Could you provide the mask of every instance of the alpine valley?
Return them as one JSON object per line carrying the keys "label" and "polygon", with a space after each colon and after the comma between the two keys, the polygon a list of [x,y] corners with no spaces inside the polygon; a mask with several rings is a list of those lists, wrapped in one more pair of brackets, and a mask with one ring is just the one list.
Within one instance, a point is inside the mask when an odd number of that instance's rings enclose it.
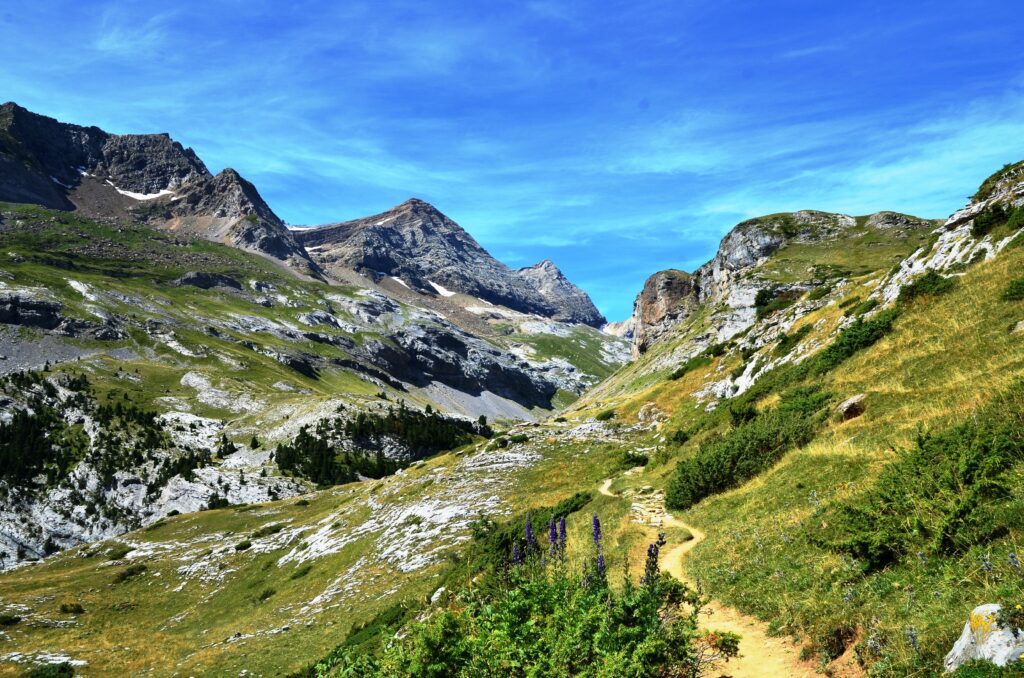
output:
{"label": "alpine valley", "polygon": [[[858,216],[805,210],[750,219],[729,230],[713,259],[693,271],[665,270],[650,275],[626,321],[608,324],[589,297],[548,260],[518,270],[501,263],[439,209],[415,197],[373,216],[316,226],[288,227],[243,176],[229,168],[213,175],[195,153],[165,134],[122,135],[66,124],[7,102],[0,117],[0,675],[500,675],[516,675],[789,676],[1022,675],[970,660],[988,657],[967,616],[985,602],[1003,606],[981,621],[1010,631],[1005,646],[1019,649],[1024,583],[1017,555],[1024,527],[1024,162],[1005,166],[983,182],[963,209],[940,221],[886,211]],[[570,652],[540,660],[510,653],[516,643],[493,631],[523,609],[490,599],[534,548],[534,567],[590,568],[596,544],[599,574],[628,601],[664,578],[686,583],[665,599],[691,608],[685,638],[604,655],[595,669]],[[466,639],[504,638],[466,652],[445,644],[458,627]],[[563,647],[531,623],[512,626],[537,645]],[[619,600],[609,593],[599,608],[610,618]],[[615,635],[595,620],[589,636]],[[655,604],[652,617],[663,625],[670,616]]]}

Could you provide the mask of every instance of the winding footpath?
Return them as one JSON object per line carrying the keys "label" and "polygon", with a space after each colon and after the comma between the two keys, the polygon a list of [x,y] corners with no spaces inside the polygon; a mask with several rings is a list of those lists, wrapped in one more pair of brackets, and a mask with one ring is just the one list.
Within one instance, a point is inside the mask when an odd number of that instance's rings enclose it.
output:
{"label": "winding footpath", "polygon": [[[703,620],[701,626],[708,630],[736,633],[741,636],[740,656],[718,667],[712,675],[731,678],[810,678],[818,675],[807,663],[799,660],[798,651],[786,638],[772,637],[767,634],[765,623],[711,599],[704,609],[707,619]],[[667,511],[662,502],[659,517],[662,526],[682,528],[690,532],[693,538],[680,544],[672,546],[663,552],[661,565],[663,570],[693,587],[695,583],[687,577],[683,567],[683,558],[707,537],[704,532],[678,519]],[[610,490],[613,479],[606,479],[598,490],[605,496],[622,498]]]}

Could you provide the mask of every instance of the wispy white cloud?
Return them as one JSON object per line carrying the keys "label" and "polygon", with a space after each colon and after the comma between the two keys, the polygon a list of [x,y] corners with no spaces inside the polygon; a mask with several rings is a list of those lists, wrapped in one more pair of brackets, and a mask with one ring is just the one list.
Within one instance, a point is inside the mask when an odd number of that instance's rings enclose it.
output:
{"label": "wispy white cloud", "polygon": [[175,15],[175,11],[163,11],[141,19],[132,15],[123,3],[107,6],[102,12],[99,25],[91,47],[103,53],[134,58],[153,58],[155,50],[163,48],[168,41],[169,35],[168,25]]}

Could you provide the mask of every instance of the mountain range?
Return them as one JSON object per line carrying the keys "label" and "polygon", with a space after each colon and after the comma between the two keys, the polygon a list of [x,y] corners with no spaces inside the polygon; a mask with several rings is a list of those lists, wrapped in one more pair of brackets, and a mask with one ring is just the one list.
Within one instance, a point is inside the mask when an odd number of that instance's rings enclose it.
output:
{"label": "mountain range", "polygon": [[236,171],[211,174],[195,153],[165,135],[120,135],[65,124],[7,103],[0,108],[0,564],[1,670],[65,664],[88,675],[352,675],[360,657],[392,658],[497,591],[506,591],[535,526],[571,567],[593,561],[595,546],[615,588],[633,574],[650,583],[651,564],[705,593],[711,619],[695,621],[694,638],[737,630],[740,656],[705,675],[936,675],[975,656],[959,633],[975,605],[1019,601],[1024,465],[1024,307],[1024,162],[1006,166],[984,181],[964,208],[942,221],[883,211],[861,216],[803,210],[748,219],[729,230],[712,259],[693,271],[659,270],[644,282],[629,320],[608,325],[587,295],[547,260],[517,271],[491,257],[465,230],[428,203],[413,198],[378,215],[318,226],[288,227]]}

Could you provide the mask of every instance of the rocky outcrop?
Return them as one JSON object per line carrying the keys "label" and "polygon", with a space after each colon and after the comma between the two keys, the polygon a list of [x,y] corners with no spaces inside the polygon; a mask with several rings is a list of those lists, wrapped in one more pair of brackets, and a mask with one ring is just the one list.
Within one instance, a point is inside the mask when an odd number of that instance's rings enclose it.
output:
{"label": "rocky outcrop", "polygon": [[965,663],[977,660],[986,661],[998,666],[1006,666],[1021,659],[1024,654],[1024,632],[999,622],[1001,606],[997,604],[985,604],[974,609],[964,626],[961,636],[944,659],[944,668],[947,673],[952,673]]}
{"label": "rocky outcrop", "polygon": [[586,293],[570,281],[552,261],[546,259],[533,266],[516,270],[517,275],[532,282],[543,297],[558,310],[554,318],[561,320],[595,326],[601,325],[606,321]]}
{"label": "rocky outcrop", "polygon": [[114,135],[100,129],[69,124],[30,112],[13,103],[0,105],[0,201],[34,203],[58,209],[77,210],[89,216],[128,218],[253,251],[285,262],[303,273],[318,275],[320,271],[261,197],[253,185],[229,168],[214,177],[191,148],[185,148],[166,134]]}
{"label": "rocky outcrop", "polygon": [[373,363],[401,381],[420,387],[426,387],[432,382],[438,382],[461,392],[476,396],[488,392],[518,403],[528,409],[536,407],[550,409],[552,400],[560,385],[512,355],[450,326],[411,325],[387,337],[394,343],[370,341],[364,347]]}
{"label": "rocky outcrop", "polygon": [[384,213],[351,221],[294,231],[295,238],[327,272],[354,270],[378,279],[386,275],[398,278],[404,285],[432,294],[447,296],[457,293],[469,295],[522,312],[562,320],[600,326],[605,322],[584,292],[572,284],[549,261],[517,272],[496,260],[461,227],[428,203],[412,198]]}
{"label": "rocky outcrop", "polygon": [[634,305],[633,323],[634,327],[633,340],[634,355],[638,355],[648,349],[654,342],[678,323],[688,317],[699,308],[698,289],[692,276],[685,272],[673,269],[656,273],[647,280]]}
{"label": "rocky outcrop", "polygon": [[[710,309],[708,341],[724,341],[748,329],[757,320],[756,301],[758,292],[765,288],[796,294],[818,282],[813,271],[808,271],[805,281],[782,284],[759,278],[754,272],[777,251],[791,243],[809,244],[838,239],[858,225],[858,220],[851,216],[813,211],[799,211],[756,218],[738,224],[722,240],[715,257],[689,275],[677,270],[661,271],[648,279],[634,306],[633,352],[635,356],[644,352],[676,326],[690,318],[701,306]],[[929,222],[893,212],[880,212],[864,219],[864,225],[877,230],[920,228]]]}
{"label": "rocky outcrop", "polygon": [[978,233],[974,227],[977,218],[996,209],[1002,210],[1005,215],[1024,205],[1024,161],[1007,167],[986,180],[969,204],[956,212],[940,227],[936,229],[937,237],[930,249],[922,248],[903,261],[883,282],[872,296],[883,303],[890,303],[897,298],[902,287],[917,277],[929,271],[953,273],[958,272],[977,262],[992,259],[1019,236],[1017,232],[1003,233],[1002,237],[989,233]]}
{"label": "rocky outcrop", "polygon": [[836,412],[842,420],[847,421],[861,416],[865,411],[864,399],[866,398],[866,394],[861,393],[853,396],[844,401],[836,407]]}
{"label": "rocky outcrop", "polygon": [[41,294],[24,291],[0,291],[0,323],[47,329],[56,329],[64,320],[60,313],[62,304]]}
{"label": "rocky outcrop", "polygon": [[201,289],[210,289],[214,287],[225,287],[241,291],[242,287],[238,281],[226,275],[207,272],[190,272],[175,281],[175,284],[179,286],[190,286],[197,287]]}

